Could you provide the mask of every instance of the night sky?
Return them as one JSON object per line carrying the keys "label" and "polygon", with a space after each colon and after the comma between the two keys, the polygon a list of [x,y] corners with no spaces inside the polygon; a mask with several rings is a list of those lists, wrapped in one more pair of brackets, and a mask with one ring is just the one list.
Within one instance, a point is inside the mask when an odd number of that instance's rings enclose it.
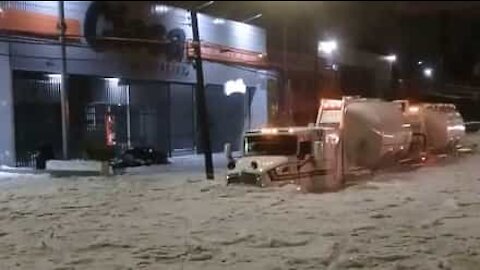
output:
{"label": "night sky", "polygon": [[[289,1],[285,2],[275,1],[218,1],[203,11],[211,15],[240,21],[260,13],[262,17],[251,22],[266,29],[268,36],[269,51],[282,50],[282,30],[285,25],[288,30],[288,51],[309,54],[315,53],[318,39],[335,38],[341,45],[381,54],[395,53],[398,57],[396,68],[398,77],[404,79],[414,79],[422,74],[417,62],[422,61],[423,65],[434,68],[437,80],[447,83],[476,86],[480,86],[480,53],[477,49],[480,44],[480,3],[476,2],[459,1],[409,2],[405,1],[379,2],[324,2]],[[200,5],[206,1],[161,2],[189,9],[189,8]]]}

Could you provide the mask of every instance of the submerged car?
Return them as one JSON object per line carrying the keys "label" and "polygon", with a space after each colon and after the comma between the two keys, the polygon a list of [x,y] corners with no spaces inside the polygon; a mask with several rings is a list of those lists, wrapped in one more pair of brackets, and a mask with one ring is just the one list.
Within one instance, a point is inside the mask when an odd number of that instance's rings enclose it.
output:
{"label": "submerged car", "polygon": [[119,168],[128,167],[145,166],[149,166],[155,164],[168,164],[168,158],[166,153],[158,151],[153,148],[149,147],[136,147],[127,150],[121,154],[120,158],[115,161],[114,162],[113,166]]}

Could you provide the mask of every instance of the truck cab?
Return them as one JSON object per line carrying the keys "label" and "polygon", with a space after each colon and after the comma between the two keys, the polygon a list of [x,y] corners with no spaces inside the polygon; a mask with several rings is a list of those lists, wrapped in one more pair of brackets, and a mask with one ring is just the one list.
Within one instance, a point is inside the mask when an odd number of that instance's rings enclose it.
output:
{"label": "truck cab", "polygon": [[334,128],[323,127],[306,127],[270,128],[249,131],[244,134],[242,156],[235,161],[228,152],[226,156],[229,160],[227,178],[227,184],[238,183],[250,184],[260,186],[276,186],[288,184],[297,184],[302,191],[322,191],[328,188],[333,188],[334,184],[329,179],[335,170],[335,152],[338,145],[338,135]]}

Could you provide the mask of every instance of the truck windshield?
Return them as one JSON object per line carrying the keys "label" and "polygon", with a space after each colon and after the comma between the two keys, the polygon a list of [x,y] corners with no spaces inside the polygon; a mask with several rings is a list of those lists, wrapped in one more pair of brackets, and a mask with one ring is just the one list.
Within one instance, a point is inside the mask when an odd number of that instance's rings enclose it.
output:
{"label": "truck windshield", "polygon": [[258,135],[254,136],[249,136],[245,137],[244,144],[244,155],[248,156],[257,155],[295,155],[297,151],[297,140],[296,136],[292,135]]}

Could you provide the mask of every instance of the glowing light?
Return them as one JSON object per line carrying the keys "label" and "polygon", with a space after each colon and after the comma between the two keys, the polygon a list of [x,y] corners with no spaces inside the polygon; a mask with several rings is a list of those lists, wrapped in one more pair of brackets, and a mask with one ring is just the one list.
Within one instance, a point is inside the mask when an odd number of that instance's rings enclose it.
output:
{"label": "glowing light", "polygon": [[231,80],[227,81],[224,85],[224,93],[226,96],[230,96],[231,94],[236,93],[245,94],[247,89],[245,88],[247,88],[242,78],[235,80]]}
{"label": "glowing light", "polygon": [[410,113],[418,113],[420,109],[418,106],[410,106],[408,109]]}
{"label": "glowing light", "polygon": [[260,13],[261,14],[257,14],[249,18],[243,20],[242,23],[249,23],[253,21],[262,17],[264,15]]}
{"label": "glowing light", "polygon": [[342,105],[342,100],[339,100],[331,99],[329,100],[323,100],[322,103],[322,109],[327,110],[340,110]]}
{"label": "glowing light", "polygon": [[225,24],[225,20],[220,18],[215,18],[213,21],[214,24],[219,24],[217,25],[224,24]]}
{"label": "glowing light", "polygon": [[155,5],[154,10],[157,13],[163,14],[167,13],[170,9],[171,8],[165,5]]}
{"label": "glowing light", "polygon": [[48,77],[50,82],[53,83],[61,83],[62,75],[60,74],[49,74],[47,75]]}
{"label": "glowing light", "polygon": [[391,63],[396,62],[397,58],[397,56],[393,54],[390,55],[386,56],[385,55],[384,59],[389,62]]}
{"label": "glowing light", "polygon": [[326,142],[330,144],[337,144],[339,142],[339,138],[338,134],[334,133],[331,133],[326,136]]}
{"label": "glowing light", "polygon": [[424,76],[428,78],[431,78],[433,75],[433,69],[431,68],[425,68],[423,71]]}
{"label": "glowing light", "polygon": [[448,126],[447,129],[449,131],[465,131],[465,129],[466,129],[464,125],[456,125],[452,126]]}
{"label": "glowing light", "polygon": [[418,65],[422,65],[423,63],[423,61],[418,61],[417,63]]}
{"label": "glowing light", "polygon": [[62,75],[60,74],[48,74],[47,76],[52,79],[61,79],[62,77]]}
{"label": "glowing light", "polygon": [[120,80],[119,78],[105,78],[106,81],[111,84],[118,85],[118,84]]}
{"label": "glowing light", "polygon": [[278,133],[278,129],[276,128],[262,128],[261,131],[262,133],[267,134],[276,134]]}
{"label": "glowing light", "polygon": [[318,51],[328,54],[330,54],[336,50],[338,46],[336,41],[335,40],[332,40],[328,41],[320,41],[318,44]]}

